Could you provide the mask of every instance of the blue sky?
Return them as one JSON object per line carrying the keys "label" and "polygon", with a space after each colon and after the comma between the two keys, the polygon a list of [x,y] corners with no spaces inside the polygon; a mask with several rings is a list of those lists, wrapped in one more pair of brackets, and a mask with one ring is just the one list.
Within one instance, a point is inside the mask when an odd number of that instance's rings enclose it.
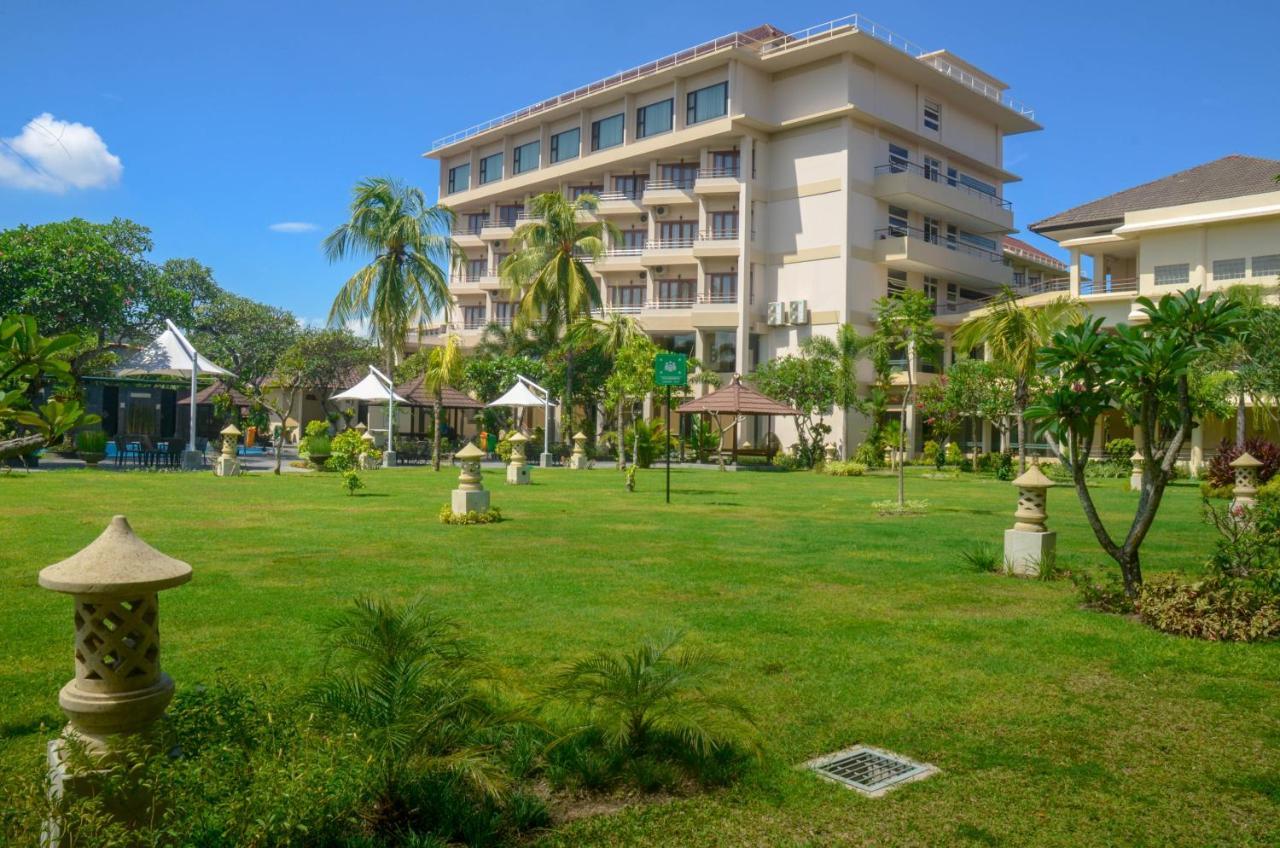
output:
{"label": "blue sky", "polygon": [[[351,184],[367,175],[401,176],[434,193],[435,166],[420,156],[438,136],[715,36],[769,22],[791,31],[857,11],[927,49],[947,48],[1012,84],[1011,94],[1033,105],[1045,131],[1008,139],[1005,160],[1025,181],[1008,188],[1020,226],[1080,202],[1233,152],[1280,158],[1276,54],[1267,48],[1280,29],[1280,3],[1254,2],[892,3],[741,0],[733,4],[654,0],[624,10],[612,4],[365,2],[102,2],[1,0],[0,25],[0,137],[23,151],[24,126],[41,115],[74,154],[74,166],[48,177],[0,156],[0,227],[80,216],[95,220],[126,216],[153,228],[157,259],[191,255],[210,265],[224,287],[320,319],[350,267],[329,266],[318,249],[321,236],[343,219]],[[280,233],[269,227],[286,222],[314,225],[315,229]]]}

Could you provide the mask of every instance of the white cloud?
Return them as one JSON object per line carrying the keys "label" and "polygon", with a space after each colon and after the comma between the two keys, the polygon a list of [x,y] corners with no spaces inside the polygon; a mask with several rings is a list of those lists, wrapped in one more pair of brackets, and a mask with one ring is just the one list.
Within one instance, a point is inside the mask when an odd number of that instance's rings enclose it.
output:
{"label": "white cloud", "polygon": [[307,222],[299,222],[287,221],[272,224],[268,227],[271,231],[281,233],[300,233],[312,231],[317,229],[317,225]]}
{"label": "white cloud", "polygon": [[18,136],[0,139],[0,186],[63,194],[69,189],[105,188],[119,183],[123,168],[120,159],[109,152],[103,140],[93,128],[79,123],[62,121],[46,112],[29,121]]}

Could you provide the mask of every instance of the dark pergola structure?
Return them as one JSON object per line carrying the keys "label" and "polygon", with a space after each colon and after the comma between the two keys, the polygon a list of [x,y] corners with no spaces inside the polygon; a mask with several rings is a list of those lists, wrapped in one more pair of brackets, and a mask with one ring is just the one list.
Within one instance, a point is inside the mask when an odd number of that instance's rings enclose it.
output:
{"label": "dark pergola structure", "polygon": [[[742,383],[740,375],[735,374],[729,385],[683,404],[675,411],[679,414],[733,414],[736,419],[742,416],[768,416],[769,436],[773,435],[773,415],[800,415],[799,411],[783,403],[777,401]],[[737,463],[739,450],[737,425],[733,429],[732,462]]]}
{"label": "dark pergola structure", "polygon": [[[396,393],[408,401],[410,406],[421,411],[432,408],[435,402],[434,395],[424,387],[424,376],[420,376],[395,386]],[[479,411],[484,409],[484,404],[472,398],[463,392],[446,385],[442,391],[442,409],[455,411],[470,410]],[[425,433],[425,429],[419,430],[418,424],[425,424],[425,417],[420,423],[417,419],[421,416],[415,414],[414,429]],[[456,421],[452,426],[460,432],[462,432]]]}

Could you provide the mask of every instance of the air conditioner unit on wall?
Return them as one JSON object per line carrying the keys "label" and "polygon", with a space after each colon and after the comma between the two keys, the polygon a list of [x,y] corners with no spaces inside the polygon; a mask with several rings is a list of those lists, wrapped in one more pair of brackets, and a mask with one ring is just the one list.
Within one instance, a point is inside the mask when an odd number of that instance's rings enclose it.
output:
{"label": "air conditioner unit on wall", "polygon": [[659,206],[655,208],[655,213],[660,216],[667,213],[667,207],[663,206]]}
{"label": "air conditioner unit on wall", "polygon": [[807,300],[797,300],[789,302],[789,323],[795,325],[804,325],[809,323],[809,313]]}
{"label": "air conditioner unit on wall", "polygon": [[787,304],[784,302],[769,302],[767,305],[766,322],[768,326],[780,326],[785,325],[787,316]]}
{"label": "air conditioner unit on wall", "polygon": [[648,214],[643,212],[640,216],[641,223],[648,223]]}

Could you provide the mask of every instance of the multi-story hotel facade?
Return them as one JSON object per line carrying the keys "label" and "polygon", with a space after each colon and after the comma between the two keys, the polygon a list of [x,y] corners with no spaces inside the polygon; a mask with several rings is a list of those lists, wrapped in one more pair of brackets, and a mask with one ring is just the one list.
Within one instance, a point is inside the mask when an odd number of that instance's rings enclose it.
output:
{"label": "multi-story hotel facade", "polygon": [[[790,35],[768,26],[728,35],[440,139],[427,155],[440,163],[440,198],[457,213],[456,243],[465,256],[450,276],[455,305],[448,320],[428,329],[423,344],[455,331],[466,346],[478,341],[487,323],[509,323],[514,310],[497,270],[533,196],[547,191],[598,196],[598,215],[620,230],[595,266],[605,311],[630,312],[663,347],[690,353],[716,372],[746,374],[770,358],[793,353],[809,335],[833,335],[842,322],[870,330],[875,300],[904,287],[926,290],[936,301],[944,339],[966,311],[1007,283],[1067,275],[1063,264],[1023,243],[1007,240],[1015,220],[1003,186],[1019,178],[1004,167],[1004,137],[1040,129],[1030,109],[1006,96],[1007,84],[946,51],[927,52],[856,15]],[[836,411],[831,439],[852,446],[860,440],[866,422]],[[786,422],[778,422],[784,445],[789,442]]]}

